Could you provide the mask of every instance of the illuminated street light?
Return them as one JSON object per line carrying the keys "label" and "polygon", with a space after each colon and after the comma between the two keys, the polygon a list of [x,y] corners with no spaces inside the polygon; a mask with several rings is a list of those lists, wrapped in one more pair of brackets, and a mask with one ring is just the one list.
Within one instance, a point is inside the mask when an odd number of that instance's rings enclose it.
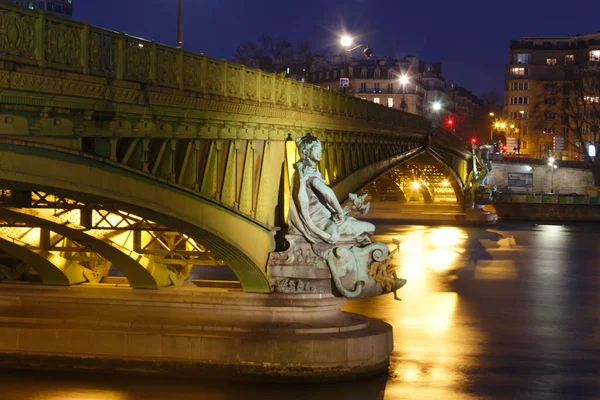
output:
{"label": "illuminated street light", "polygon": [[399,79],[400,84],[401,84],[403,96],[401,102],[400,107],[403,111],[408,107],[406,102],[405,99],[405,86],[409,81],[408,77],[405,75],[401,75]]}
{"label": "illuminated street light", "polygon": [[351,37],[348,35],[343,35],[341,38],[340,42],[343,47],[349,47],[352,45],[353,41],[352,37]]}
{"label": "illuminated street light", "polygon": [[442,107],[441,103],[438,101],[436,101],[432,103],[432,109],[437,112],[438,111],[440,111]]}
{"label": "illuminated street light", "polygon": [[551,171],[551,191],[550,193],[554,194],[554,171],[557,167],[557,165],[555,163],[555,159],[554,157],[550,157],[548,160],[548,166],[550,167]]}
{"label": "illuminated street light", "polygon": [[420,183],[416,181],[415,180],[412,184],[412,188],[416,190],[417,189],[419,189],[420,185]]}

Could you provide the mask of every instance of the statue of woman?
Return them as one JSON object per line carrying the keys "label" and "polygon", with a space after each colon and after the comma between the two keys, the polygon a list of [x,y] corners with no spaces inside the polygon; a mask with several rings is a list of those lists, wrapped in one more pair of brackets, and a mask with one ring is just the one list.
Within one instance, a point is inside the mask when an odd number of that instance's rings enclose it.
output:
{"label": "statue of woman", "polygon": [[322,148],[320,141],[308,132],[304,137],[298,138],[296,142],[300,155],[300,160],[295,164],[296,170],[292,185],[288,222],[290,227],[290,233],[300,233],[311,243],[325,242],[330,244],[339,243],[366,244],[371,243],[370,238],[376,228],[373,224],[359,220],[347,215],[339,203],[332,189],[328,186],[315,166],[321,160]]}

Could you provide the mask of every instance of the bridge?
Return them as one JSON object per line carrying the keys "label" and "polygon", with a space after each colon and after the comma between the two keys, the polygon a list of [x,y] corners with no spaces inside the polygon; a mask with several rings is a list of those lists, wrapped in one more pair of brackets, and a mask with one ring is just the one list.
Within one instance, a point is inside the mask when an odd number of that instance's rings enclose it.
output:
{"label": "bridge", "polygon": [[79,22],[64,20],[44,13],[1,4],[0,9],[0,251],[0,277],[12,283],[32,268],[45,285],[102,287],[108,285],[150,289],[185,285],[195,265],[227,265],[236,275],[244,292],[269,293],[273,291],[266,265],[269,252],[276,250],[278,233],[286,222],[292,166],[298,157],[294,139],[309,131],[323,142],[323,157],[318,169],[341,201],[349,193],[382,186],[407,161],[434,166],[454,190],[457,201],[462,201],[472,155],[462,142],[434,130],[425,118],[268,73]]}

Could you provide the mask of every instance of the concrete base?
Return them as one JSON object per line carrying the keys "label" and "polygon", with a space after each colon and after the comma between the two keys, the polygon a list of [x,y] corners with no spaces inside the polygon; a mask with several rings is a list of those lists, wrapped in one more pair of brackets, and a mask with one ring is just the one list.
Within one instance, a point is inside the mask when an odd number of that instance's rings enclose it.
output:
{"label": "concrete base", "polygon": [[485,224],[495,224],[498,220],[498,215],[494,213],[488,212],[483,210],[483,206],[479,205],[476,205],[475,208],[468,208],[465,210],[466,220],[468,223]]}
{"label": "concrete base", "polygon": [[322,294],[254,294],[214,289],[201,290],[189,287],[147,290],[84,284],[72,287],[55,287],[36,284],[2,283],[0,289],[0,367],[63,369],[157,373],[168,375],[227,378],[258,377],[269,380],[338,380],[386,372],[393,344],[391,325],[356,314],[341,312],[345,299]]}

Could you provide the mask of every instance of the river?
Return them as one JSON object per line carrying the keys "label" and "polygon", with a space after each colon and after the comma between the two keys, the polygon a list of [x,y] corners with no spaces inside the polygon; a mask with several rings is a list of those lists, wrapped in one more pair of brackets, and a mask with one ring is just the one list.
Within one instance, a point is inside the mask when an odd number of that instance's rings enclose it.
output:
{"label": "river", "polygon": [[401,240],[401,248],[396,257],[400,276],[408,279],[407,285],[399,291],[400,302],[390,296],[347,302],[345,310],[384,320],[394,327],[394,347],[388,376],[342,383],[312,385],[302,384],[178,380],[152,377],[55,372],[3,371],[0,375],[0,400],[36,400],[263,399],[439,399],[584,399],[600,397],[599,257],[600,225],[567,225],[501,224],[493,227],[378,225],[376,240],[391,243],[393,237]]}

